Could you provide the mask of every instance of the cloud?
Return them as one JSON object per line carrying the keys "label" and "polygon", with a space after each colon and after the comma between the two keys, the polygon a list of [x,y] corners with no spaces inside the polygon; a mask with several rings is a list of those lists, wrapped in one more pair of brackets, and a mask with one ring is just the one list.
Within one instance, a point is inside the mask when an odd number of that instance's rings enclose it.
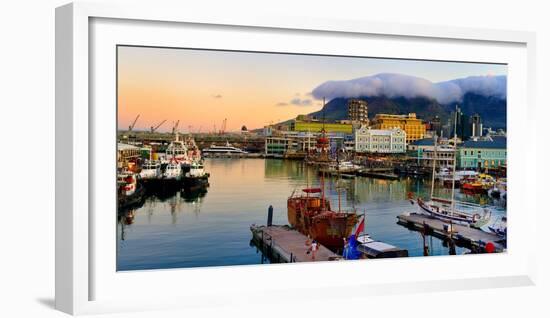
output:
{"label": "cloud", "polygon": [[292,100],[291,98],[290,104],[298,106],[310,106],[312,105],[312,101],[311,99],[307,99],[293,98]]}
{"label": "cloud", "polygon": [[212,95],[212,97],[218,99],[224,97],[220,94],[216,94]]}
{"label": "cloud", "polygon": [[444,105],[453,102],[460,102],[466,93],[474,93],[489,97],[490,96],[506,99],[506,76],[474,76],[435,83],[422,78],[407,75],[391,73],[383,73],[375,75],[348,80],[336,81],[328,81],[316,87],[312,92],[314,98],[319,99],[326,97],[328,100],[339,97],[371,97],[375,96],[400,97],[412,98],[413,97],[424,97],[433,98]]}
{"label": "cloud", "polygon": [[292,105],[297,106],[312,106],[313,104],[313,100],[311,99],[302,99],[298,97],[294,97],[288,102],[280,102],[275,105],[278,106],[288,106]]}

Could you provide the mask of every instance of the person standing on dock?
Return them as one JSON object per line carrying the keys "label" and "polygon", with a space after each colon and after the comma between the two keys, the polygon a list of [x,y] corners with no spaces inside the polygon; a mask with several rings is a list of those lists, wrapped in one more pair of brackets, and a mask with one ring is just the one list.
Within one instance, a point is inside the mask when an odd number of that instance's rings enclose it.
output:
{"label": "person standing on dock", "polygon": [[315,260],[315,255],[318,248],[318,242],[317,244],[316,240],[313,240],[311,244],[311,248],[312,260]]}
{"label": "person standing on dock", "polygon": [[311,252],[312,241],[310,235],[309,236],[308,234],[307,239],[305,242],[305,246],[307,247],[306,252],[306,253],[308,256]]}

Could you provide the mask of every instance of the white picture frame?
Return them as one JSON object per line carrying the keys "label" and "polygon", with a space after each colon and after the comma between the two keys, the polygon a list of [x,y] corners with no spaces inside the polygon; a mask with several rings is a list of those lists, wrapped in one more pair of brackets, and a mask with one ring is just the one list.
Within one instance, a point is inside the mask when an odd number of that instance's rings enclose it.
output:
{"label": "white picture frame", "polygon": [[[366,296],[391,293],[398,289],[402,292],[436,291],[529,285],[535,282],[535,247],[529,244],[536,236],[535,226],[536,212],[534,194],[525,191],[523,184],[536,184],[534,166],[524,165],[521,171],[516,168],[529,157],[535,157],[534,125],[535,107],[534,101],[535,35],[529,32],[473,29],[359,21],[316,19],[306,20],[281,16],[215,15],[210,12],[192,12],[181,6],[151,8],[143,5],[119,6],[115,3],[105,4],[73,3],[56,9],[56,289],[56,308],[67,313],[79,314],[175,307],[209,306],[213,295],[217,304],[229,304],[243,298],[260,300],[267,295],[279,301],[291,301],[299,295],[301,300],[313,299],[311,295],[304,295],[303,289],[330,290],[333,296],[356,290]],[[210,28],[213,32],[233,27],[238,32],[281,32],[285,34],[314,32],[316,37],[342,37],[351,42],[356,37],[375,38],[376,42],[390,40],[416,42],[447,43],[448,48],[438,53],[452,60],[468,60],[474,53],[470,51],[453,51],[453,47],[471,48],[487,44],[487,51],[498,56],[501,47],[509,47],[511,53],[509,89],[509,193],[510,246],[508,252],[501,255],[474,255],[466,257],[442,257],[376,261],[369,265],[369,272],[364,272],[360,262],[258,266],[248,266],[127,273],[108,273],[97,264],[112,257],[99,252],[109,241],[94,235],[105,224],[105,217],[96,218],[91,212],[103,202],[96,198],[98,185],[111,175],[100,176],[98,154],[110,153],[113,148],[98,141],[109,136],[96,131],[98,118],[112,124],[114,114],[113,101],[99,110],[90,106],[103,98],[108,101],[113,97],[91,94],[96,87],[92,76],[99,76],[106,83],[114,83],[111,67],[93,68],[105,62],[108,66],[112,57],[101,58],[104,51],[96,51],[92,45],[109,47],[118,41],[117,34],[135,39],[125,31],[107,36],[104,29],[92,27],[99,20],[116,22],[106,28],[132,28],[128,23],[154,24],[160,34],[157,46],[181,25]],[[193,294],[168,288],[163,292],[154,288],[178,279],[185,280],[186,285],[196,287]],[[336,278],[314,283],[300,279],[304,274],[313,275],[338,269],[342,274]],[[416,270],[416,276],[409,279],[399,274],[403,269]],[[261,278],[273,283],[260,286],[251,284]],[[474,268],[474,264],[491,266],[491,270]],[[137,302],[135,291],[141,287],[144,291]],[[407,54],[412,57],[422,51],[412,49]],[[141,41],[147,41],[147,32],[143,32]],[[297,47],[279,48],[290,52]],[[290,282],[284,280],[289,277],[295,278]],[[127,23],[121,27],[116,21]],[[424,58],[436,58],[433,54]]]}

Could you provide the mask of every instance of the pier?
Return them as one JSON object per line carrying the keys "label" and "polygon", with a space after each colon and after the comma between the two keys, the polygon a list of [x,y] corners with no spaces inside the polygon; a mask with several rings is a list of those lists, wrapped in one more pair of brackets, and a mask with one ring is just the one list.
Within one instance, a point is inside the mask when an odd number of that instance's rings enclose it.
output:
{"label": "pier", "polygon": [[273,225],[269,226],[262,226],[252,225],[250,228],[253,236],[252,241],[272,263],[289,263],[300,262],[323,261],[341,260],[342,257],[334,253],[324,246],[318,244],[318,249],[315,254],[315,260],[312,259],[312,255],[306,253],[308,248],[306,244],[308,237],[292,229],[288,226]]}
{"label": "pier", "polygon": [[502,238],[495,234],[486,232],[479,229],[463,225],[449,223],[426,215],[415,213],[410,213],[397,216],[398,221],[397,223],[410,229],[425,233],[427,235],[432,235],[441,239],[451,239],[455,241],[457,245],[471,249],[477,252],[484,251],[487,244],[491,242],[494,246],[494,252],[503,252],[506,248]]}

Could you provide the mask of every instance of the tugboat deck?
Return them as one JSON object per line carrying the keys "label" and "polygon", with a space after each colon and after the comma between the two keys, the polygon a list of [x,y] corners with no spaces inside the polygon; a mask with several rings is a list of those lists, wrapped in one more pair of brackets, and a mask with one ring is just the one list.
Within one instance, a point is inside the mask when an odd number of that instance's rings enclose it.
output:
{"label": "tugboat deck", "polygon": [[287,226],[274,225],[270,226],[260,226],[252,225],[250,229],[253,235],[253,240],[258,247],[263,250],[273,263],[281,263],[304,262],[338,260],[343,258],[334,253],[324,246],[319,244],[313,261],[311,253],[307,254],[308,247],[306,245],[307,236]]}

